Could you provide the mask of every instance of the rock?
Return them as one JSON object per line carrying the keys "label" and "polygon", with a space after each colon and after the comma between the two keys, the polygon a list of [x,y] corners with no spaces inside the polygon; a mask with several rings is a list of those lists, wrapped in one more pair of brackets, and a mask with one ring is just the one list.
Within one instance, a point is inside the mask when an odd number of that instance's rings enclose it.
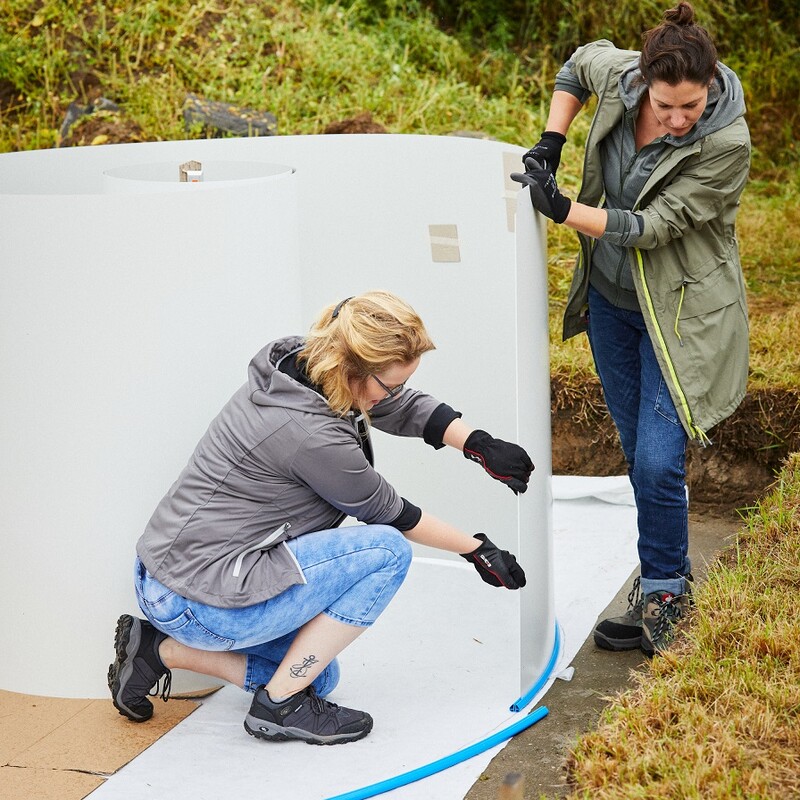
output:
{"label": "rock", "polygon": [[212,132],[216,137],[226,133],[238,136],[269,136],[277,134],[277,119],[273,114],[252,109],[239,107],[226,103],[214,101],[189,93],[187,97],[183,109],[184,122],[187,129],[200,124],[205,132]]}
{"label": "rock", "polygon": [[108,111],[116,113],[120,111],[120,107],[114,102],[104,97],[99,97],[94,101],[86,105],[82,105],[76,101],[70,102],[59,132],[59,140],[58,147],[76,143],[69,140],[69,135],[72,128],[78,121],[84,117],[89,116],[98,111]]}
{"label": "rock", "polygon": [[125,117],[124,112],[115,102],[100,96],[98,99],[86,105],[75,102],[70,103],[59,133],[58,147],[138,142],[146,141],[143,130],[135,121]]}

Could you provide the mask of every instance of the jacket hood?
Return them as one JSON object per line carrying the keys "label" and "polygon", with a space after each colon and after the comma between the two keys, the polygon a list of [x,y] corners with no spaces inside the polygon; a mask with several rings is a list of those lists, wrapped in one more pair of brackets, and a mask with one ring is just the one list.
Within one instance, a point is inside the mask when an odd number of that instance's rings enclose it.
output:
{"label": "jacket hood", "polygon": [[258,406],[291,408],[308,413],[324,414],[330,416],[332,412],[320,388],[311,382],[305,373],[296,363],[295,357],[304,345],[304,338],[300,336],[290,336],[272,342],[264,347],[253,357],[248,367],[248,392],[251,402]]}
{"label": "jacket hood", "polygon": [[[709,91],[708,100],[705,111],[692,129],[682,137],[675,137],[670,134],[664,135],[664,141],[675,146],[681,146],[689,144],[729,125],[746,112],[742,85],[737,75],[722,63],[718,62],[715,76]],[[630,111],[638,106],[647,88],[638,65],[638,59],[630,64],[621,75],[619,83],[620,95],[625,107]]]}

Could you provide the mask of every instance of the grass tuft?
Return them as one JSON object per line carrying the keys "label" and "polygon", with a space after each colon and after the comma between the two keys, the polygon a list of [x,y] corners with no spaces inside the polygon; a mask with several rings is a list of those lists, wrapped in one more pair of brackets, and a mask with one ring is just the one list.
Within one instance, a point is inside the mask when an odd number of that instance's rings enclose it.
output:
{"label": "grass tuft", "polygon": [[215,100],[271,112],[278,117],[280,134],[320,134],[329,123],[367,111],[391,132],[442,134],[458,129],[476,130],[493,137],[519,143],[530,141],[541,126],[541,109],[528,100],[540,90],[541,75],[522,68],[518,57],[510,51],[470,51],[456,38],[439,29],[432,14],[422,6],[415,17],[398,10],[376,18],[365,2],[329,3],[310,0],[252,2],[248,0],[150,0],[140,3],[123,0],[111,6],[96,0],[7,0],[0,16],[0,120],[0,152],[55,146],[62,116],[70,100],[90,98],[100,92],[126,108],[136,124],[154,140],[189,138],[179,115],[184,96],[190,92]]}
{"label": "grass tuft", "polygon": [[710,569],[707,580],[695,591],[696,606],[673,651],[654,660],[648,670],[634,674],[635,688],[617,696],[605,713],[598,730],[582,737],[570,756],[568,767],[574,798],[721,798],[786,798],[800,796],[800,620],[792,601],[800,588],[800,457],[799,453],[788,460],[771,492],[748,512],[736,544]]}

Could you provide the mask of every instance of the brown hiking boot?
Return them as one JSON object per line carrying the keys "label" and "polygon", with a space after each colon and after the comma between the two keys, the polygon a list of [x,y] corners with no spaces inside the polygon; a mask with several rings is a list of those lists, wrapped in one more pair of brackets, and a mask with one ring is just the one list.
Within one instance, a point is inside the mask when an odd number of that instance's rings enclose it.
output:
{"label": "brown hiking boot", "polygon": [[641,648],[646,655],[652,656],[667,649],[675,637],[675,628],[679,621],[686,616],[690,605],[690,596],[686,593],[679,595],[674,595],[668,592],[655,592],[647,595],[644,601],[643,620],[643,630],[641,642]]}

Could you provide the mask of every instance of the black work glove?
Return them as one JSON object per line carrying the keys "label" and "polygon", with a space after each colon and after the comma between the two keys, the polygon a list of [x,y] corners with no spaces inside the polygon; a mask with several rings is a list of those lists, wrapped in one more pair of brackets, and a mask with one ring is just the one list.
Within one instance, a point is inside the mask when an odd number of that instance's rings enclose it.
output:
{"label": "black work glove", "polygon": [[525,160],[526,173],[512,173],[510,176],[513,180],[530,187],[530,196],[534,208],[545,216],[557,223],[563,223],[567,218],[571,205],[571,200],[564,196],[559,190],[554,174],[550,171],[544,168],[533,157]]}
{"label": "black work glove", "polygon": [[484,430],[475,430],[469,436],[464,444],[463,453],[466,458],[480,464],[491,477],[507,485],[516,493],[524,493],[534,466],[526,451],[518,445],[494,438]]}
{"label": "black work glove", "polygon": [[482,544],[470,553],[460,554],[462,558],[473,564],[483,581],[493,586],[514,590],[526,586],[526,579],[524,571],[517,561],[514,555],[505,550],[499,550],[484,533],[479,533],[474,536],[482,540]]}
{"label": "black work glove", "polygon": [[546,169],[551,171],[555,175],[559,166],[562,148],[566,141],[566,136],[560,133],[553,131],[545,131],[542,135],[540,141],[521,157],[524,165],[527,158],[533,158]]}

